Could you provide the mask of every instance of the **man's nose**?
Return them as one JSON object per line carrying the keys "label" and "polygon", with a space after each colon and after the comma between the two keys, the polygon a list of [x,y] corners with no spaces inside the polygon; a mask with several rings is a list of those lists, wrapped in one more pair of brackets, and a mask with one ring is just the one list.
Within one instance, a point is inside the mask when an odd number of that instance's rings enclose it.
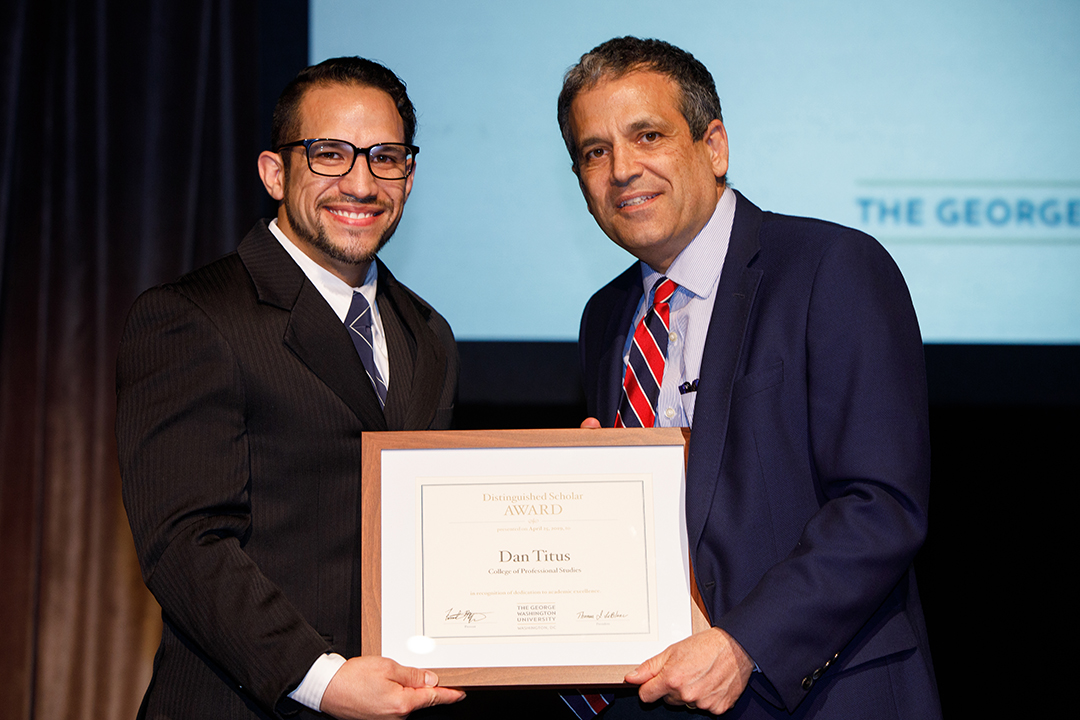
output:
{"label": "man's nose", "polygon": [[612,149],[612,180],[618,184],[623,185],[628,183],[641,174],[641,166],[640,159],[632,147],[620,144]]}
{"label": "man's nose", "polygon": [[358,154],[350,171],[340,178],[338,185],[340,190],[346,194],[359,199],[372,197],[378,194],[378,181],[370,171],[366,156]]}

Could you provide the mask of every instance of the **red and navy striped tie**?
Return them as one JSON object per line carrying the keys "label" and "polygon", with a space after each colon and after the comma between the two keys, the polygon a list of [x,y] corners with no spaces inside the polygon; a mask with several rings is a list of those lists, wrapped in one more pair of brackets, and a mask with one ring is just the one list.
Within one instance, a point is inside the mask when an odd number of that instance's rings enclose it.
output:
{"label": "red and navy striped tie", "polygon": [[[622,398],[615,422],[615,427],[653,427],[655,423],[655,409],[658,398],[667,356],[670,311],[669,302],[677,287],[676,283],[662,276],[654,286],[653,304],[637,325],[631,345],[624,381]],[[614,700],[614,693],[576,694],[567,693],[562,695],[564,701],[580,720],[587,720],[597,715]]]}
{"label": "red and navy striped tie", "polygon": [[587,720],[596,716],[614,700],[614,693],[594,694],[568,694],[561,695],[563,700],[580,720]]}
{"label": "red and navy striped tie", "polygon": [[615,427],[653,427],[655,423],[655,410],[662,382],[667,355],[670,311],[669,302],[677,288],[677,284],[662,275],[654,286],[653,304],[637,325],[630,348],[624,381],[622,399],[615,421]]}

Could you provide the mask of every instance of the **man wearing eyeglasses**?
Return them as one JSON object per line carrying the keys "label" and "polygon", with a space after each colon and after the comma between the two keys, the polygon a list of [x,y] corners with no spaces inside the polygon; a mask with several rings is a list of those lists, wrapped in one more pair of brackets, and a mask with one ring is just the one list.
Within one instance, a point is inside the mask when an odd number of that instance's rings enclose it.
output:
{"label": "man wearing eyeglasses", "polygon": [[359,513],[362,431],[448,428],[459,364],[452,332],[441,316],[403,285],[375,258],[399,222],[413,182],[415,114],[402,82],[382,65],[358,58],[337,58],[306,69],[284,90],[275,109],[271,151],[261,153],[257,166],[267,190],[280,203],[276,219],[259,222],[233,254],[142,296],[131,311],[119,353],[117,433],[125,501],[145,581],[163,608],[164,629],[140,717],[171,718],[314,716],[316,710],[341,718],[401,717],[420,707],[458,701],[463,693],[438,686],[435,674],[360,654]]}

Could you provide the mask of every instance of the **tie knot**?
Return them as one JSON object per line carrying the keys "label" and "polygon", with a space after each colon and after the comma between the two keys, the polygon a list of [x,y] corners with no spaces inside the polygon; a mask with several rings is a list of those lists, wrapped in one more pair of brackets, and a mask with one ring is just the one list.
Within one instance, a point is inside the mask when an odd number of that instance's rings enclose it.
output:
{"label": "tie knot", "polygon": [[654,293],[653,306],[668,303],[673,295],[678,286],[674,281],[662,276],[654,286]]}
{"label": "tie knot", "polygon": [[372,324],[372,316],[370,310],[370,306],[364,295],[358,291],[354,291],[350,307],[347,314],[346,321],[348,326],[358,328],[369,328]]}

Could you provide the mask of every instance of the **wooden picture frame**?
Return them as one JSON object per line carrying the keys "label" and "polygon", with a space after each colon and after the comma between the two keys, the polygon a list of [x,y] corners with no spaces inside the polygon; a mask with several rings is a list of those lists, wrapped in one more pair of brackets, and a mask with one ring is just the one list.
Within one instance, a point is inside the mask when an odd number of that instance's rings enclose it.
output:
{"label": "wooden picture frame", "polygon": [[[685,489],[685,461],[689,430],[677,428],[646,429],[588,429],[394,432],[364,433],[362,477],[362,647],[364,655],[387,655],[404,664],[431,668],[439,675],[441,685],[460,687],[577,686],[597,687],[622,685],[625,674],[673,642],[709,626],[685,549],[685,520],[682,506]],[[604,468],[630,464],[636,471],[641,458],[663,465],[656,475],[666,484],[674,477],[679,486],[674,501],[670,485],[654,490],[665,494],[653,521],[664,558],[672,558],[672,535],[680,536],[682,568],[649,569],[667,578],[654,584],[663,597],[654,604],[660,642],[626,643],[626,661],[566,665],[565,656],[622,655],[624,646],[585,634],[585,643],[576,637],[516,636],[512,640],[476,638],[438,642],[435,655],[413,654],[412,640],[430,641],[410,618],[420,615],[428,591],[423,579],[427,576],[419,558],[411,569],[408,559],[424,555],[422,495],[435,482],[469,490],[468,482],[487,484],[486,474],[458,483],[456,465],[514,467],[524,461],[523,478],[550,459],[555,468],[594,462]],[[411,612],[383,604],[384,582],[394,584],[394,598],[420,597]],[[451,480],[415,476],[416,470],[394,470],[403,458],[406,468],[436,466],[419,472],[425,475],[448,470]],[[426,661],[455,656],[457,652],[467,659],[434,667]],[[384,501],[396,509],[392,522],[383,523]],[[689,606],[689,620],[664,608]],[[564,644],[567,649],[561,660],[551,661]],[[595,475],[601,483],[617,476]],[[402,570],[384,575],[384,566]],[[564,476],[557,471],[551,476],[561,483]],[[676,446],[683,449],[679,454],[670,452]]]}

